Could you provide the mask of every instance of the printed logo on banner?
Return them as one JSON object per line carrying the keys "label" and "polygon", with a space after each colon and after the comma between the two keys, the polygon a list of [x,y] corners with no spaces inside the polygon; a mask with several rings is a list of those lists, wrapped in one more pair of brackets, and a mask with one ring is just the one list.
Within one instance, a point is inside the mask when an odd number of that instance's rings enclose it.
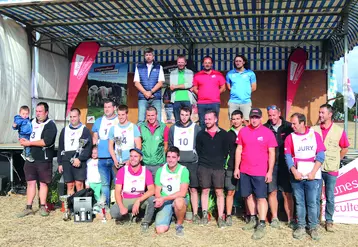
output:
{"label": "printed logo on banner", "polygon": [[77,76],[79,72],[85,57],[86,56],[83,56],[78,54],[76,55],[75,66],[74,71],[74,75]]}
{"label": "printed logo on banner", "polygon": [[[291,61],[290,64],[291,62],[290,71],[290,80],[293,80],[294,78],[295,73],[298,65],[296,62]],[[297,81],[292,81],[293,84],[297,83],[295,82]]]}
{"label": "printed logo on banner", "polygon": [[[335,198],[335,202],[334,213],[333,218],[334,222],[341,223],[354,224],[358,224],[358,159],[356,159],[351,162],[339,170],[339,175],[336,182],[336,186],[334,192]],[[323,221],[325,216],[325,210],[326,200],[324,192],[325,188],[323,185],[322,192],[323,190],[322,199],[322,212],[321,214]]]}
{"label": "printed logo on banner", "polygon": [[95,123],[95,117],[93,116],[87,116],[87,123]]}

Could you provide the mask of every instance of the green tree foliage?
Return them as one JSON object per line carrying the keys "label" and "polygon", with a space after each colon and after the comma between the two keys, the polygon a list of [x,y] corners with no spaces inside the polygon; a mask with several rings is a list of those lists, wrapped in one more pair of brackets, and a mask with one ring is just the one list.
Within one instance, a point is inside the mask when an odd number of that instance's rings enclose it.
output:
{"label": "green tree foliage", "polygon": [[[337,98],[334,103],[333,106],[335,109],[335,114],[334,119],[337,120],[344,120],[344,102],[343,95],[339,92],[337,92]],[[355,105],[350,109],[348,109],[348,121],[353,121],[355,113]],[[356,92],[355,95],[356,99],[358,96],[358,95]]]}

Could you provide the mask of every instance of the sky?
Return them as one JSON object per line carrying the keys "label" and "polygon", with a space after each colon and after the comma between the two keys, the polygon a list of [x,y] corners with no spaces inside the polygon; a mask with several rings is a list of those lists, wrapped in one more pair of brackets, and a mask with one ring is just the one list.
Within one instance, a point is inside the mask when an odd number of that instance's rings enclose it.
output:
{"label": "sky", "polygon": [[[358,46],[355,47],[355,48],[348,53],[348,76],[350,80],[352,88],[355,93],[358,93]],[[336,76],[336,79],[338,83],[338,92],[342,92],[343,71],[343,58],[339,59],[341,60],[335,62],[333,66],[333,69]]]}

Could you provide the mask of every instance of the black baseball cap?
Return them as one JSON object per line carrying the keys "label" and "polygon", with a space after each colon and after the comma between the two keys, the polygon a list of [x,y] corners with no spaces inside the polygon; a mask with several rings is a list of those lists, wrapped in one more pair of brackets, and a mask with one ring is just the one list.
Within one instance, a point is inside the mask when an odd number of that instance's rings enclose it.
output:
{"label": "black baseball cap", "polygon": [[141,155],[142,157],[143,155],[143,154],[141,150],[137,148],[133,148],[129,150],[131,151],[129,152],[134,151]]}
{"label": "black baseball cap", "polygon": [[262,116],[262,111],[258,108],[252,108],[249,114],[249,117],[256,116],[261,118]]}

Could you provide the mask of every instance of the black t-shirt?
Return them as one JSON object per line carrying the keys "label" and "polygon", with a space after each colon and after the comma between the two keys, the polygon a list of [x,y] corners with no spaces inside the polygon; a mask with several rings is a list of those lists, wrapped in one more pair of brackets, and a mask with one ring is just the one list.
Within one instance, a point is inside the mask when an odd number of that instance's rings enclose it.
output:
{"label": "black t-shirt", "polygon": [[54,156],[54,152],[55,146],[54,144],[56,139],[57,132],[57,128],[55,123],[51,120],[46,124],[45,125],[41,134],[41,139],[43,139],[45,143],[46,147],[31,146],[31,154],[35,161],[36,162],[52,162]]}

